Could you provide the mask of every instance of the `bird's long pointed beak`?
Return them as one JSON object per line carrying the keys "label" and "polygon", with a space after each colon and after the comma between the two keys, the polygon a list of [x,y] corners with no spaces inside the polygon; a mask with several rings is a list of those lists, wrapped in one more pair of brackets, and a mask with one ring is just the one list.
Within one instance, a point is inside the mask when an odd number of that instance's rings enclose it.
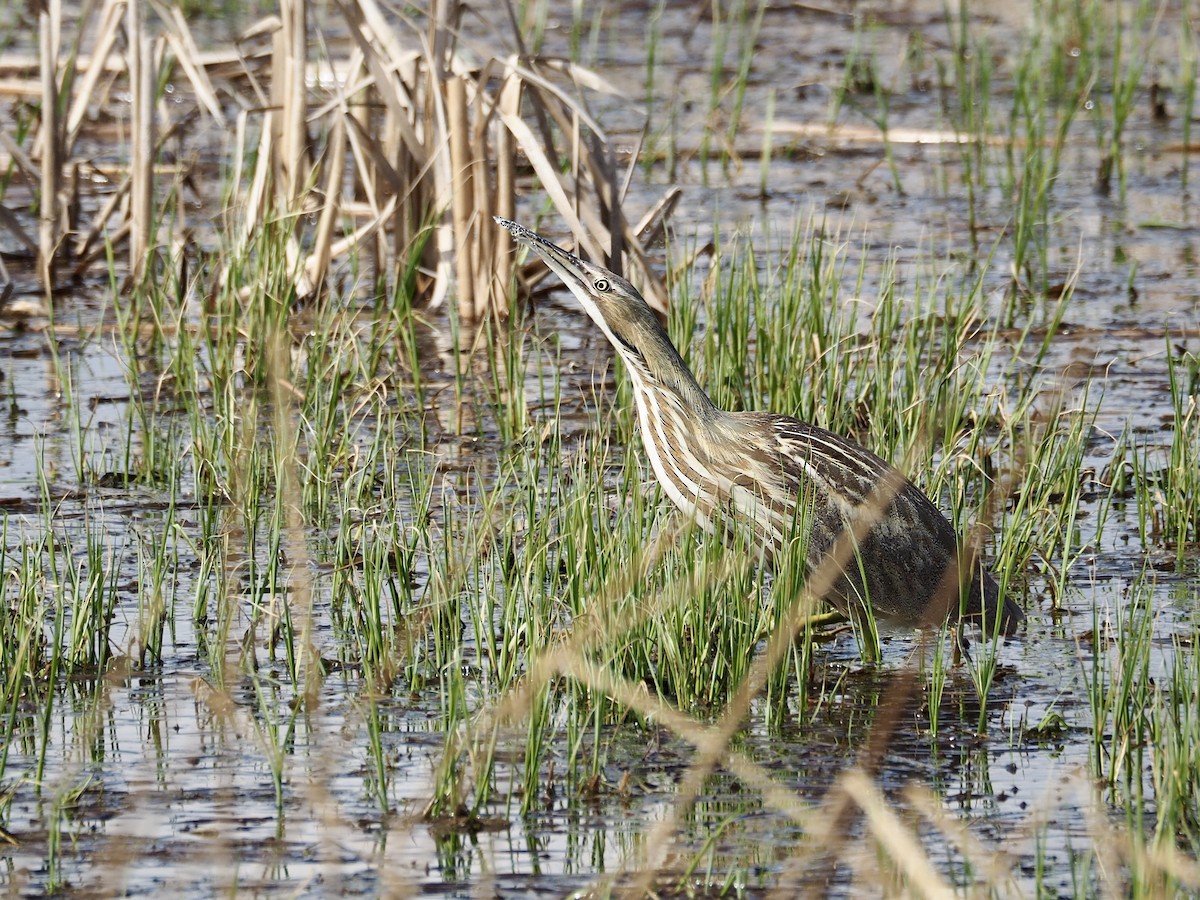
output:
{"label": "bird's long pointed beak", "polygon": [[587,283],[588,277],[582,262],[579,258],[517,222],[495,215],[495,222],[507,230],[518,243],[525,245],[541,258],[566,284],[574,292],[577,285],[581,286]]}

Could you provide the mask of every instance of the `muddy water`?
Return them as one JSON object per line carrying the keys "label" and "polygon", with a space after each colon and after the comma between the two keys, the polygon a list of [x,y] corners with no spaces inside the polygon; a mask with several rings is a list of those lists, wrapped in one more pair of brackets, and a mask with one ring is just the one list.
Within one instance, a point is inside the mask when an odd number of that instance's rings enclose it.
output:
{"label": "muddy water", "polygon": [[[384,714],[383,746],[393,815],[381,816],[354,672],[335,672],[323,682],[318,702],[283,734],[273,733],[249,695],[220,713],[206,687],[213,652],[189,628],[198,561],[180,541],[165,593],[179,607],[160,664],[71,684],[45,709],[20,708],[4,771],[5,826],[17,843],[0,845],[0,880],[14,895],[37,895],[54,882],[86,894],[241,891],[253,896],[428,892],[440,896],[563,896],[636,858],[647,827],[667,814],[691,748],[663,729],[615,731],[603,774],[608,785],[628,785],[587,798],[548,790],[539,811],[521,818],[499,801],[491,812],[503,827],[443,832],[416,821],[445,740],[433,724],[437,697],[396,697]],[[662,160],[634,178],[635,210],[676,184],[686,191],[673,225],[678,247],[702,246],[717,232],[768,246],[813,214],[845,239],[849,272],[862,266],[867,297],[889,257],[914,266],[945,258],[947,272],[965,273],[990,254],[985,277],[998,308],[1011,283],[1013,199],[994,163],[972,207],[965,194],[960,148],[929,138],[949,128],[935,60],[948,58],[951,28],[941,3],[917,3],[893,11],[892,4],[771,7],[763,16],[731,162],[699,160],[706,122],[731,123],[730,95],[708,111],[714,22],[692,4],[664,3],[648,133]],[[1141,545],[1133,505],[1111,512],[1104,534],[1072,571],[1067,617],[1050,616],[1044,584],[1032,577],[1025,634],[999,649],[1000,674],[985,716],[991,740],[980,737],[967,676],[954,674],[937,739],[903,728],[880,762],[879,783],[887,793],[927,785],[979,840],[1005,847],[1018,858],[1013,885],[1023,891],[1033,885],[1033,841],[1025,827],[1035,812],[1047,818],[1044,846],[1050,893],[1075,894],[1071,862],[1088,849],[1091,628],[1126,607],[1133,584],[1144,584],[1157,611],[1155,676],[1171,663],[1169,638],[1195,634],[1200,598],[1200,566],[1193,552],[1177,565],[1173,548]],[[1078,274],[1074,299],[1041,367],[1049,385],[1091,383],[1087,400],[1098,407],[1090,464],[1102,472],[1128,422],[1149,447],[1170,443],[1167,343],[1200,351],[1200,232],[1180,174],[1185,162],[1177,98],[1168,96],[1168,119],[1156,121],[1144,91],[1138,93],[1125,142],[1125,189],[1096,191],[1097,153],[1084,125],[1064,151],[1037,278],[1052,285]],[[126,653],[139,616],[139,560],[168,529],[194,533],[205,510],[182,503],[169,514],[157,493],[79,477],[81,439],[92,468],[119,472],[128,411],[128,361],[112,339],[77,340],[61,327],[52,348],[43,318],[0,318],[0,500],[8,571],[50,517],[64,568],[83,567],[90,535],[122,590],[111,643]],[[798,725],[768,732],[756,714],[741,747],[805,799],[816,802],[860,748],[894,675],[915,649],[914,635],[891,632],[880,669],[863,667],[849,638],[823,649],[819,678],[828,688],[825,709],[796,711]],[[770,885],[786,870],[797,827],[758,804],[730,775],[711,778],[679,841],[684,849],[709,845],[712,872],[732,871],[748,891]],[[595,35],[592,62],[620,91],[597,102],[598,116],[619,143],[633,147],[644,120],[645,70],[648,7],[612,7]],[[537,330],[560,335],[582,395],[605,355],[588,323],[560,296],[538,310]],[[1028,4],[971,4],[971,30],[985,35],[998,68],[1028,40]],[[892,163],[886,162],[873,91],[854,93],[824,132],[848,54],[854,50],[877,61],[876,80],[887,88]],[[1167,13],[1148,67],[1171,79],[1179,23]],[[551,6],[544,50],[561,54],[569,44],[571,3]],[[759,158],[772,91],[775,151],[765,194],[760,191]],[[947,844],[934,835],[931,854],[946,878],[971,882]],[[61,301],[80,322],[95,321],[101,306],[93,290]],[[486,467],[496,451],[485,445],[450,450],[459,464]],[[1007,739],[1052,712],[1065,723],[1032,739]],[[1003,123],[1013,99],[999,77],[993,115]],[[260,671],[286,681],[280,659],[264,652]],[[582,409],[563,428],[568,435],[594,425]],[[731,77],[738,27],[726,22]],[[1080,511],[1086,540],[1095,499]],[[902,720],[920,725],[922,709],[915,703]],[[910,62],[916,45],[924,47],[926,65]],[[854,867],[833,876],[851,884]]]}

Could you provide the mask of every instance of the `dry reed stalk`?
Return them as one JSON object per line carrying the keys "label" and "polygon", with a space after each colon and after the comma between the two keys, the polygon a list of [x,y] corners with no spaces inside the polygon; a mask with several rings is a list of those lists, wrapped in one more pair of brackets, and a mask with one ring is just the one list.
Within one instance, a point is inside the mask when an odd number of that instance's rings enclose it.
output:
{"label": "dry reed stalk", "polygon": [[132,137],[130,153],[129,268],[131,279],[137,283],[144,274],[153,226],[154,144],[155,117],[154,94],[156,79],[152,41],[144,32],[140,2],[128,2],[126,11],[127,61],[131,94]]}
{"label": "dry reed stalk", "polygon": [[478,321],[489,315],[502,318],[498,302],[501,296],[493,295],[492,288],[496,266],[495,249],[497,232],[504,230],[488,227],[493,220],[496,205],[494,189],[488,175],[491,168],[490,162],[489,139],[492,133],[479,84],[473,81],[468,84],[474,93],[475,123],[470,142],[473,193],[472,204],[472,222],[476,233],[468,245],[472,255],[472,263],[475,276],[472,288],[475,301],[474,316]]}
{"label": "dry reed stalk", "polygon": [[[668,293],[647,262],[645,251],[627,226],[619,209],[625,187],[618,187],[615,160],[609,157],[607,136],[582,105],[554,83],[534,64],[525,65],[515,56],[504,60],[506,78],[517,78],[524,86],[541,133],[540,142],[516,109],[500,108],[496,113],[522,149],[556,207],[568,225],[582,253],[620,271],[622,250],[628,254],[642,281],[643,293],[650,305],[661,313],[666,313]],[[575,86],[614,93],[616,89],[586,70],[564,63],[545,67],[550,71],[567,75]],[[552,125],[572,140],[571,152],[573,177],[569,178],[557,167],[558,152],[554,149]],[[597,197],[596,204],[586,201],[589,191]]]}
{"label": "dry reed stalk", "polygon": [[905,804],[932,827],[937,829],[948,843],[957,850],[973,871],[978,872],[984,884],[1007,887],[1016,895],[1018,886],[1013,879],[1014,861],[1013,849],[1024,841],[1033,846],[1036,828],[1029,827],[1035,817],[1027,817],[1027,822],[1004,835],[1001,848],[1000,843],[985,843],[973,833],[967,823],[947,809],[940,798],[928,786],[912,784],[904,789]]}
{"label": "dry reed stalk", "polygon": [[[992,486],[985,496],[980,524],[971,532],[965,546],[960,549],[955,563],[946,572],[925,612],[920,651],[912,657],[906,667],[892,676],[879,705],[879,711],[858,754],[856,769],[866,777],[873,777],[892,744],[904,710],[919,688],[921,678],[917,661],[928,657],[927,650],[932,641],[941,639],[938,631],[931,627],[944,620],[961,588],[959,573],[974,571],[984,522],[995,522],[999,517],[1003,500],[1010,492]],[[771,898],[791,896],[796,887],[823,865],[828,869],[835,865],[841,848],[849,840],[851,825],[862,805],[839,783],[828,790],[820,805],[821,811],[808,831],[806,842],[790,859],[771,894]],[[999,479],[998,483],[1011,476],[1014,469]]]}
{"label": "dry reed stalk", "polygon": [[[35,97],[40,94],[39,81],[41,65],[40,56],[36,53],[26,53],[8,49],[0,58],[0,85],[15,90],[15,95]],[[114,53],[104,57],[94,51],[89,53],[81,52],[70,54],[75,72],[84,72],[97,65],[108,76],[119,76],[125,73],[124,59]],[[85,23],[90,7],[85,7],[81,23]],[[124,0],[118,0],[122,16]]]}
{"label": "dry reed stalk", "polygon": [[[348,252],[373,236],[393,214],[397,201],[393,196],[375,218],[340,240],[331,243],[327,252],[329,257],[333,258]],[[320,261],[317,254],[312,254],[305,260],[301,277],[307,278],[310,282],[314,282],[314,274]]]}
{"label": "dry reed stalk", "polygon": [[594,258],[602,258],[605,254],[581,223],[575,211],[576,203],[572,200],[573,186],[564,179],[548,155],[540,149],[538,142],[532,131],[520,116],[499,109],[498,115],[516,140],[525,150],[530,163],[550,198],[574,235],[581,250]]}
{"label": "dry reed stalk", "polygon": [[260,153],[270,147],[268,158],[272,161],[272,170],[269,176],[282,200],[286,173],[282,169],[282,160],[278,148],[284,142],[283,125],[287,78],[287,46],[283,21],[288,15],[281,2],[277,26],[271,33],[271,51],[268,88],[270,97],[269,110],[263,121],[264,138],[269,131],[270,137],[269,145],[265,141],[260,144]]}
{"label": "dry reed stalk", "polygon": [[422,112],[421,130],[432,147],[424,151],[429,157],[429,191],[431,214],[435,216],[432,225],[432,247],[430,251],[433,260],[434,278],[428,302],[432,308],[439,307],[448,296],[456,261],[455,227],[452,218],[448,222],[444,213],[448,209],[453,217],[453,190],[454,180],[452,155],[443,149],[453,140],[444,98],[444,83],[436,75],[442,70],[433,58],[426,58],[425,65],[423,97],[427,100]]}
{"label": "dry reed stalk", "polygon": [[[340,141],[342,145],[340,165],[344,166],[347,147],[352,158],[350,207],[346,210],[343,200],[347,193],[342,187],[340,180],[337,186],[340,207],[351,215],[361,199],[373,204],[377,195],[374,186],[380,176],[370,148],[377,143],[366,138],[374,132],[374,86],[366,66],[362,48],[356,45],[352,48],[349,59],[344,69],[344,82],[336,88],[335,107],[339,122],[334,125],[341,128]],[[369,246],[364,248],[370,256],[377,283],[382,283],[386,253],[387,229],[376,229]],[[370,215],[378,214],[378,206],[371,206]],[[383,162],[383,169],[391,168]]]}
{"label": "dry reed stalk", "polygon": [[[698,748],[713,736],[713,726],[689,715],[646,690],[644,685],[619,675],[590,655],[565,645],[554,648],[538,660],[539,664],[545,663],[549,672],[570,677],[594,692],[608,697],[646,719],[669,729]],[[730,747],[723,760],[723,765],[748,787],[762,793],[765,804],[802,826],[806,826],[811,818],[812,807],[797,796],[794,791],[776,781],[768,768],[754,761],[746,750]],[[676,592],[677,601],[685,602],[694,595],[685,590]],[[703,576],[691,580],[697,592],[705,589]],[[650,605],[655,612],[661,612],[665,604],[654,601]]]}
{"label": "dry reed stalk", "polygon": [[[618,252],[629,242],[618,211],[614,217],[611,206],[624,192],[615,177],[615,162],[594,159],[604,137],[578,101],[548,83],[545,95],[534,98],[533,112],[538,118],[542,140],[534,140],[532,130],[508,127],[520,118],[521,91],[509,90],[502,128],[492,128],[493,110],[485,87],[492,64],[486,65],[477,81],[457,59],[453,40],[463,4],[451,3],[435,9],[417,61],[401,48],[374,0],[338,1],[386,111],[381,135],[366,135],[360,127],[352,129],[351,146],[358,160],[365,153],[373,158],[369,168],[359,162],[364,195],[378,195],[386,179],[405,196],[392,227],[391,251],[397,262],[438,209],[448,211],[448,217],[433,220],[434,233],[427,263],[435,271],[428,305],[437,307],[445,295],[451,271],[458,291],[458,310],[462,321],[476,321],[488,314],[505,316],[511,269],[510,244],[479,224],[499,210],[513,210],[514,160],[519,145],[546,181],[553,180],[559,154],[552,139],[551,123],[584,122],[590,136],[574,155],[584,178],[564,181],[561,190],[550,188],[554,201],[566,218],[581,217],[582,224],[571,228],[588,254],[620,269]],[[505,83],[525,81],[531,74],[511,61]],[[651,288],[652,302],[662,306],[662,292]],[[584,73],[578,83],[599,84],[599,80]],[[585,196],[602,197],[597,209]],[[550,114],[543,107],[548,103],[560,107]],[[596,181],[605,180],[607,188],[597,190]]]}
{"label": "dry reed stalk", "polygon": [[61,37],[61,0],[47,0],[38,9],[41,103],[39,135],[40,152],[39,239],[38,269],[46,297],[47,304],[51,304],[54,282],[54,259],[58,245],[59,225],[60,151],[61,147],[58,114],[58,53]]}
{"label": "dry reed stalk", "polygon": [[730,743],[747,716],[754,698],[760,694],[772,672],[776,671],[814,610],[854,558],[855,550],[884,513],[902,485],[903,477],[895,470],[876,484],[862,507],[862,517],[838,537],[827,555],[807,577],[802,588],[791,600],[763,649],[756,653],[751,667],[723,709],[716,726],[703,744],[699,745],[679,784],[673,805],[650,831],[645,842],[647,854],[659,858],[639,871],[634,882],[634,894],[640,896],[649,891],[667,855],[666,850],[699,797],[704,783],[729,751]]}
{"label": "dry reed stalk", "polygon": [[[589,605],[597,614],[578,621],[569,636],[532,659],[525,677],[484,710],[469,730],[448,742],[445,759],[450,759],[473,739],[471,735],[486,734],[527,715],[538,692],[562,674],[666,727],[701,750],[724,741],[720,727],[699,720],[645,691],[644,687],[612,671],[611,667],[597,662],[595,651],[676,603],[686,602],[714,580],[724,579],[747,561],[728,555],[722,559],[717,570],[696,570],[674,587],[661,589],[639,605],[633,615],[619,618],[610,615],[615,600],[644,582],[668,548],[676,544],[687,527],[678,519],[620,569],[609,576]],[[772,778],[771,773],[738,748],[726,746],[721,763],[750,788],[760,791],[766,804],[806,828],[813,808]],[[431,816],[435,801],[432,797],[425,805],[425,817]],[[467,555],[475,555],[475,548],[468,548]]]}
{"label": "dry reed stalk", "polygon": [[259,148],[252,180],[244,199],[245,217],[241,239],[244,242],[248,241],[267,211],[274,141],[274,112],[267,112],[263,119],[259,141]]}
{"label": "dry reed stalk", "polygon": [[[515,215],[515,150],[511,132],[505,128],[498,128],[496,142],[496,214],[504,218],[512,219]],[[512,280],[514,246],[510,232],[506,229],[494,229],[497,236],[494,252],[495,260],[492,294],[496,299],[497,312],[506,317],[510,311],[507,298]],[[520,80],[508,77],[501,88],[498,100],[498,107],[510,115],[519,115],[522,92]]]}
{"label": "dry reed stalk", "polygon": [[[98,252],[95,248],[99,237],[119,205],[126,200],[131,178],[127,172],[117,190],[111,193],[92,222],[89,228],[81,231],[74,243],[72,254],[77,262],[72,277],[80,277],[95,258],[97,253],[104,251],[102,247]],[[128,221],[125,221],[123,234],[128,233]],[[107,235],[110,241],[116,237],[111,233]]]}
{"label": "dry reed stalk", "polygon": [[4,127],[4,122],[0,119],[0,145],[8,155],[7,159],[0,157],[6,167],[10,164],[15,165],[19,173],[30,186],[36,185],[40,180],[39,168],[14,140]]}
{"label": "dry reed stalk", "polygon": [[199,103],[217,125],[225,127],[226,119],[198,48],[180,9],[176,6],[166,9],[156,2],[152,4],[165,26],[164,34],[176,58],[193,89]]}
{"label": "dry reed stalk", "polygon": [[[370,168],[359,164],[362,191],[379,209],[385,201],[384,187],[401,198],[391,225],[391,253],[398,266],[407,257],[410,245],[430,223],[434,223],[434,241],[427,248],[427,268],[435,270],[430,293],[425,299],[429,306],[437,307],[447,294],[453,270],[454,240],[452,226],[433,217],[434,208],[450,208],[451,163],[443,142],[435,137],[447,134],[443,86],[430,74],[444,69],[430,54],[405,50],[375,0],[336,0],[373,82],[374,91],[384,107],[381,134],[358,128],[358,141],[372,159]],[[382,258],[389,252],[382,236],[377,254]],[[382,174],[389,184],[385,185],[374,174]]]}
{"label": "dry reed stalk", "polygon": [[[393,195],[404,197],[406,190],[414,189],[417,182],[415,162],[401,137],[391,108],[385,108],[380,115],[382,122],[380,141],[367,141],[365,148],[367,153],[381,158],[364,168],[361,175],[362,194],[376,202],[376,185],[380,176],[394,181]],[[413,202],[407,199],[398,205],[390,228],[379,234],[374,244],[376,256],[376,273],[387,271],[387,260],[392,257],[397,261],[404,258],[407,236],[415,232],[413,217]]]}
{"label": "dry reed stalk", "polygon": [[872,779],[860,769],[852,769],[841,776],[840,787],[863,812],[873,837],[884,849],[904,877],[903,886],[906,894],[913,891],[919,896],[952,900],[957,896],[951,887],[936,871],[914,830],[901,820]]}
{"label": "dry reed stalk", "polygon": [[65,176],[66,189],[62,193],[60,202],[62,229],[60,233],[60,254],[62,243],[65,243],[65,234],[78,232],[82,208],[80,193],[81,177],[81,163],[77,160],[72,161],[66,156],[62,157],[69,162]]}
{"label": "dry reed stalk", "polygon": [[[390,164],[380,143],[371,137],[374,130],[369,102],[352,105],[344,121],[350,126],[344,134],[353,160],[356,206],[366,205],[372,215],[378,212],[386,191],[390,190],[392,197],[402,194],[404,187],[403,181]],[[385,271],[388,256],[386,228],[377,231],[369,249],[377,278]],[[399,205],[391,231],[394,238],[398,235],[405,205]],[[384,134],[388,133],[386,119],[392,114],[384,110]],[[397,245],[395,252],[398,256],[402,249]],[[373,90],[367,94],[368,98],[373,94]]]}
{"label": "dry reed stalk", "polygon": [[96,102],[97,88],[102,77],[111,71],[106,63],[116,42],[120,30],[125,0],[107,0],[102,10],[95,45],[88,59],[76,59],[80,80],[66,118],[64,142],[64,153],[70,155],[78,138],[90,105]]}
{"label": "dry reed stalk", "polygon": [[[128,217],[124,217],[116,228],[108,229],[103,228],[104,221],[98,218],[94,224],[95,230],[91,232],[92,239],[87,242],[86,252],[77,255],[71,274],[72,278],[82,278],[93,263],[107,255],[107,245],[118,245],[129,237],[132,220]],[[104,232],[105,243],[99,243],[94,238]],[[122,191],[118,198],[125,199],[128,191]],[[113,209],[118,204],[114,202]]]}
{"label": "dry reed stalk", "polygon": [[[9,303],[15,291],[15,287],[3,262],[3,258],[0,258],[0,314],[2,314]],[[9,213],[0,206],[0,212],[7,214]]]}
{"label": "dry reed stalk", "polygon": [[452,76],[445,83],[452,181],[451,199],[456,271],[456,286],[459,316],[468,323],[477,319],[473,257],[470,249],[473,197],[473,166],[470,153],[470,138],[467,114],[466,86],[463,78]]}
{"label": "dry reed stalk", "polygon": [[603,178],[597,181],[596,189],[602,206],[602,217],[610,235],[609,258],[615,261],[621,260],[624,255],[624,238],[626,227],[621,208],[621,199],[617,190],[616,161],[610,144],[601,145],[593,134],[593,152],[603,164]]}
{"label": "dry reed stalk", "polygon": [[[526,68],[519,71],[529,83],[529,93],[537,108],[543,111],[539,118],[543,123],[547,114],[564,135],[570,135],[572,143],[571,155],[576,205],[580,213],[579,217],[595,233],[608,234],[602,211],[580,203],[584,179],[581,173],[585,172],[603,206],[603,195],[613,177],[612,169],[596,156],[596,148],[608,146],[608,139],[599,124],[581,106],[548,80],[540,71],[536,60],[531,60]],[[575,83],[576,67],[565,64],[555,67]],[[588,134],[586,150],[583,130],[586,126]],[[552,142],[545,134],[543,138],[550,149]],[[547,131],[549,126],[542,124],[543,132]],[[596,79],[595,84],[604,84]]]}
{"label": "dry reed stalk", "polygon": [[671,216],[682,195],[682,189],[678,187],[673,187],[648,210],[634,227],[633,232],[638,242],[648,244],[662,238],[665,231],[666,220]]}
{"label": "dry reed stalk", "polygon": [[320,292],[330,263],[334,227],[340,210],[342,172],[344,165],[346,141],[345,116],[337,113],[327,144],[325,165],[324,204],[321,210],[309,264],[305,265],[305,276],[314,291]]}
{"label": "dry reed stalk", "polygon": [[35,99],[41,96],[42,91],[40,81],[40,66],[36,66],[33,79],[22,77],[0,78],[0,97],[16,99]]}
{"label": "dry reed stalk", "polygon": [[280,113],[275,121],[278,131],[274,147],[277,155],[275,172],[276,190],[283,210],[294,212],[299,209],[308,172],[306,127],[307,107],[306,74],[307,66],[307,0],[281,0],[281,28],[275,33],[272,86]]}
{"label": "dry reed stalk", "polygon": [[[350,151],[354,159],[355,197],[370,204],[373,212],[378,212],[386,190],[393,197],[404,194],[417,181],[407,176],[409,158],[394,103],[385,103],[377,75],[385,70],[371,51],[365,20],[359,17],[354,19],[354,35],[360,39],[354,48],[349,71],[356,73],[353,86],[347,85],[343,95],[355,98],[347,102],[349,126],[347,133]],[[408,232],[408,203],[397,204],[390,227],[376,230],[370,249],[375,271],[382,272],[388,268],[389,240],[396,259],[403,258],[404,237]],[[392,101],[396,101],[395,92],[388,92]]]}

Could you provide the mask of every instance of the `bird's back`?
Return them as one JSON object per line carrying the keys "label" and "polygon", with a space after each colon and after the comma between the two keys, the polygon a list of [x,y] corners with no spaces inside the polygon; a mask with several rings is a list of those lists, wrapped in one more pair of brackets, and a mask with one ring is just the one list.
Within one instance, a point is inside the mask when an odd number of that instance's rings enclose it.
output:
{"label": "bird's back", "polygon": [[868,603],[877,616],[908,625],[934,624],[964,616],[984,619],[989,630],[999,610],[1006,634],[1024,618],[1017,604],[1000,601],[998,588],[990,573],[976,563],[966,604],[961,608],[957,566],[960,555],[956,533],[948,520],[921,490],[880,457],[840,435],[789,417],[763,413],[724,413],[711,427],[722,429],[729,440],[707,442],[710,447],[739,447],[735,458],[708,460],[716,479],[701,494],[698,510],[711,525],[725,515],[750,523],[772,562],[798,542],[810,573],[827,557],[842,534],[848,531],[859,534],[854,553],[826,599],[845,612]]}

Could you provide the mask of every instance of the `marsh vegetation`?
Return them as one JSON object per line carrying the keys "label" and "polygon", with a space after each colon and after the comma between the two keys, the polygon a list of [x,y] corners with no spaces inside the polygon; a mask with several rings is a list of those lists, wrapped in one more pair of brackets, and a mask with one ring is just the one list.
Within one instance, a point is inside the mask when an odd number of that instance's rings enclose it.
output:
{"label": "marsh vegetation", "polygon": [[[243,894],[774,895],[820,892],[1171,896],[1200,889],[1200,277],[1190,161],[1197,57],[1191,5],[1118,2],[768,4],[763,2],[496,5],[285,4],[271,14],[111,2],[12,11],[0,39],[0,814],[0,881],[9,893]],[[601,335],[538,265],[524,266],[490,218],[506,214],[622,267],[662,311],[683,356],[722,407],[781,411],[851,436],[909,473],[980,546],[998,580],[1029,616],[1020,635],[957,655],[950,635],[883,628],[796,629],[797,572],[763,576],[751,553],[703,539],[660,495],[639,447],[627,384]]]}

